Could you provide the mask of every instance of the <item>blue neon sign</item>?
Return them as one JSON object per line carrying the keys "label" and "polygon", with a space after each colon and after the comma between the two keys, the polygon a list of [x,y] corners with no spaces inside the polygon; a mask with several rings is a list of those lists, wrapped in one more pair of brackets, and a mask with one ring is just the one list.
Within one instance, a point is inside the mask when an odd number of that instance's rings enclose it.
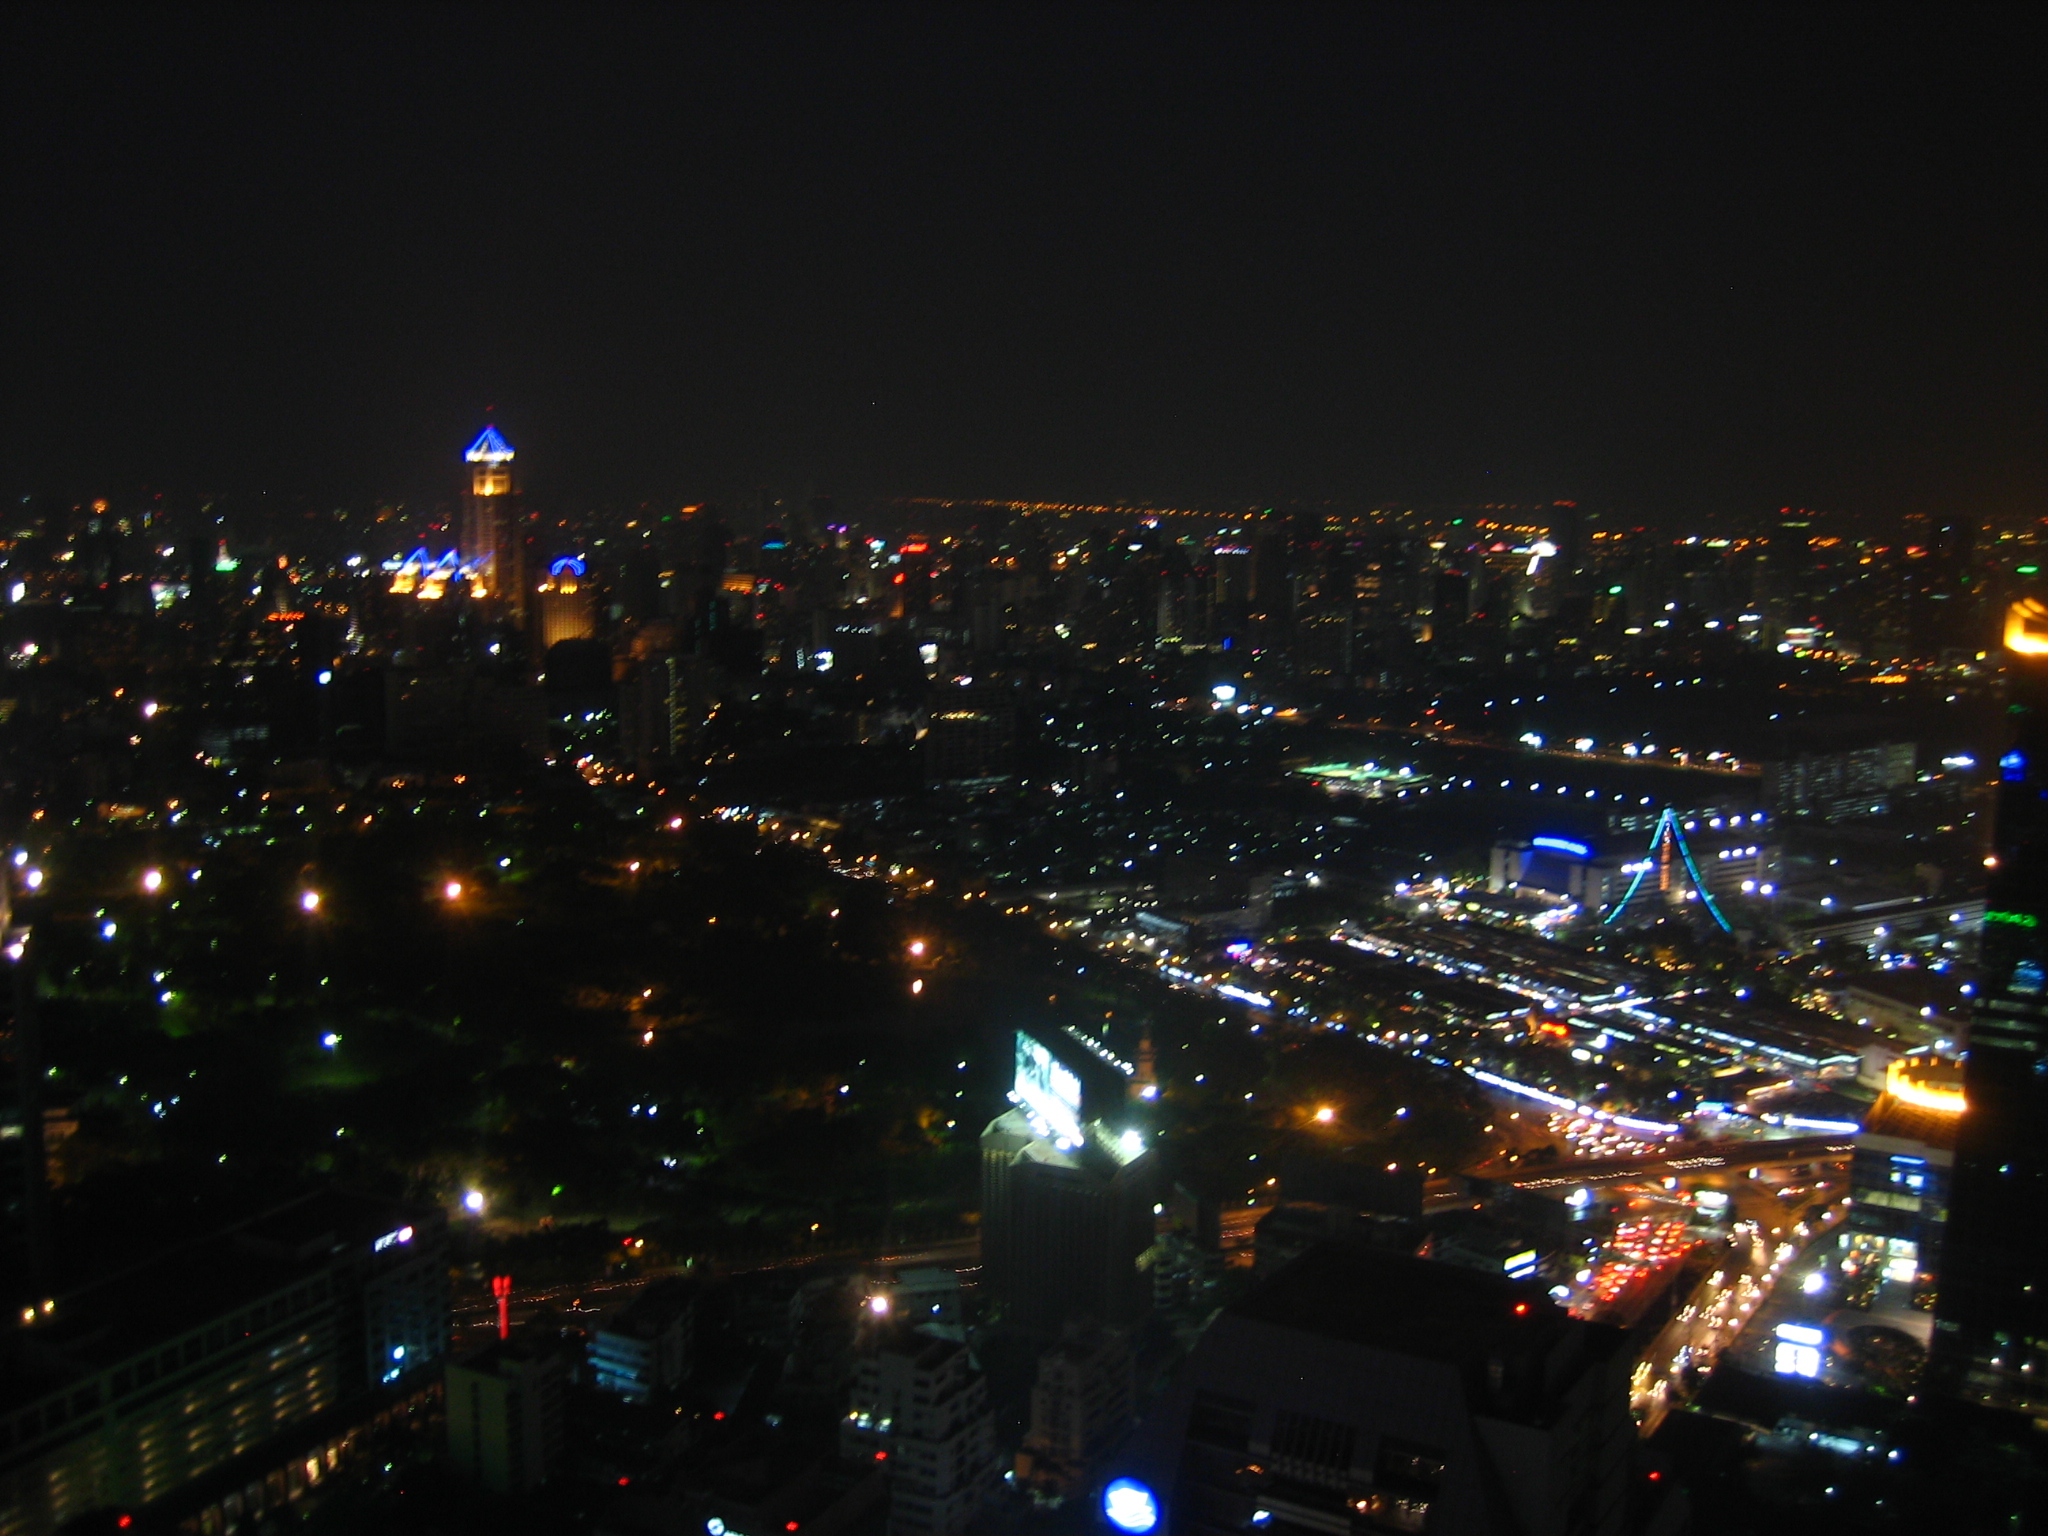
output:
{"label": "blue neon sign", "polygon": [[561,577],[566,573],[581,578],[587,574],[587,563],[583,557],[576,555],[566,555],[557,558],[550,565],[549,572],[551,577]]}
{"label": "blue neon sign", "polygon": [[1588,845],[1574,840],[1553,836],[1538,836],[1531,839],[1533,847],[1566,854],[1581,859],[1590,859],[1593,855],[1593,849]]}

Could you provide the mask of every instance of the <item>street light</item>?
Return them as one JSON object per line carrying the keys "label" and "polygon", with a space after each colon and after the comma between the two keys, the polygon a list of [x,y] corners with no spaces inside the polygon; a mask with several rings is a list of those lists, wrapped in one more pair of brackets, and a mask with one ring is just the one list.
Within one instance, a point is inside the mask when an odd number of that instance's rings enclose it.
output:
{"label": "street light", "polygon": [[464,1194],[462,1203],[465,1210],[472,1214],[481,1215],[485,1208],[485,1197],[481,1191],[474,1189],[470,1189]]}
{"label": "street light", "polygon": [[300,894],[299,903],[301,910],[308,914],[317,913],[322,903],[322,895],[316,890],[306,890]]}
{"label": "street light", "polygon": [[164,878],[161,869],[151,868],[144,872],[141,878],[141,884],[144,891],[150,894],[154,894],[162,888]]}
{"label": "street light", "polygon": [[1315,1121],[1322,1124],[1328,1124],[1333,1122],[1335,1117],[1334,1107],[1326,1106],[1321,1106],[1314,1113]]}
{"label": "street light", "polygon": [[461,882],[457,880],[448,880],[443,888],[443,894],[446,900],[452,902],[460,899],[463,894],[464,888]]}

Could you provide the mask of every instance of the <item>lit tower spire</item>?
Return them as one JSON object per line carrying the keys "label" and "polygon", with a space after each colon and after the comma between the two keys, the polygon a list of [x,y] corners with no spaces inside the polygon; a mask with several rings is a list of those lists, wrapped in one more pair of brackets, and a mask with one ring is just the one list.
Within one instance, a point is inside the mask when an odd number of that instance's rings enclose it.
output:
{"label": "lit tower spire", "polygon": [[516,452],[494,425],[489,425],[468,448],[464,456],[473,474],[463,513],[460,549],[472,596],[505,604],[514,620],[524,623],[525,589],[523,566],[524,543],[517,525],[517,504],[511,465]]}

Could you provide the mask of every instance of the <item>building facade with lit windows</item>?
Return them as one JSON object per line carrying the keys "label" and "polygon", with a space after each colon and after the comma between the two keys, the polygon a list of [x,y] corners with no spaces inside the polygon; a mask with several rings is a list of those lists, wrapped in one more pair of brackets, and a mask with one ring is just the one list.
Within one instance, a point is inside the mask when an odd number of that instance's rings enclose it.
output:
{"label": "building facade with lit windows", "polygon": [[1938,1289],[1958,1126],[1963,1106],[1962,1067],[1955,1059],[1928,1051],[1894,1059],[1886,1069],[1886,1090],[1866,1117],[1851,1160],[1849,1217],[1841,1240],[1845,1301],[1871,1309],[1894,1299],[1923,1307]]}
{"label": "building facade with lit windows", "polygon": [[879,1464],[890,1489],[888,1536],[963,1536],[997,1485],[999,1469],[986,1384],[963,1343],[893,1326],[861,1359],[841,1431],[841,1454],[850,1461]]}
{"label": "building facade with lit windows", "polygon": [[1995,840],[1982,932],[1979,988],[1972,1011],[1961,1115],[1931,1364],[1933,1384],[1969,1399],[2040,1416],[2048,1407],[2048,1270],[2040,1261],[2041,1232],[2048,1229],[2048,937],[2048,606],[2026,598],[2010,608],[2004,633],[2011,745],[1999,762]]}
{"label": "building facade with lit windows", "polygon": [[328,1461],[304,1455],[301,1430],[321,1427],[320,1444],[345,1442],[353,1415],[372,1420],[428,1382],[446,1351],[449,1315],[445,1220],[439,1211],[322,1192],[205,1238],[123,1274],[33,1309],[0,1344],[0,1536],[42,1536],[91,1511],[137,1512],[174,1507],[202,1480],[264,1508],[273,1477],[299,1488],[333,1468]]}

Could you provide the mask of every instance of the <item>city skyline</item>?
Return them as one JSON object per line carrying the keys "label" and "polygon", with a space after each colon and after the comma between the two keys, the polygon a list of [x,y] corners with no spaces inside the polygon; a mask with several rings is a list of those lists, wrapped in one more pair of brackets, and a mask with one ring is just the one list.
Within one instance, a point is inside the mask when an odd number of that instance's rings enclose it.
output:
{"label": "city skyline", "polygon": [[777,7],[49,8],[5,12],[8,390],[0,414],[0,1536],[248,1536],[282,1527],[399,1536],[1206,1536],[2015,1532],[2048,1516],[2048,1299],[2034,1233],[2048,1209],[2048,489],[2037,252],[2040,21],[2016,11],[1209,7],[1055,9]]}

